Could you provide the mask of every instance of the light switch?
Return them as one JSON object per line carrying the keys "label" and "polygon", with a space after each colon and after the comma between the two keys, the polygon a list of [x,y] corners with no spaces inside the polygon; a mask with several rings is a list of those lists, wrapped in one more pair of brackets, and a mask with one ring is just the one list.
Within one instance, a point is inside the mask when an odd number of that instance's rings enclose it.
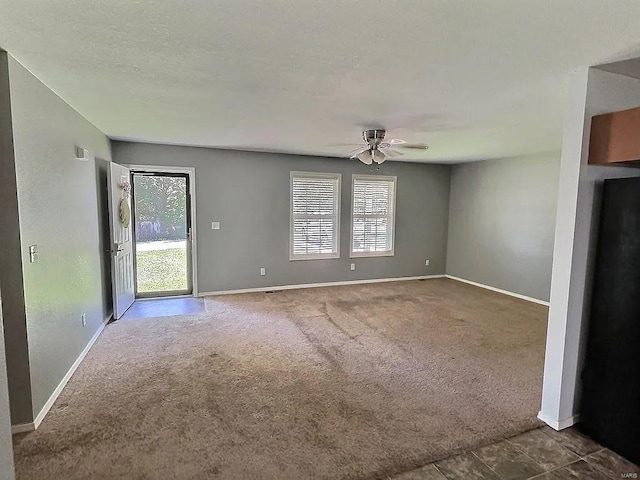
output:
{"label": "light switch", "polygon": [[29,253],[29,257],[30,263],[35,263],[38,259],[38,246],[36,245],[30,245],[28,248]]}
{"label": "light switch", "polygon": [[220,228],[220,222],[212,222],[211,226],[212,230],[219,230]]}

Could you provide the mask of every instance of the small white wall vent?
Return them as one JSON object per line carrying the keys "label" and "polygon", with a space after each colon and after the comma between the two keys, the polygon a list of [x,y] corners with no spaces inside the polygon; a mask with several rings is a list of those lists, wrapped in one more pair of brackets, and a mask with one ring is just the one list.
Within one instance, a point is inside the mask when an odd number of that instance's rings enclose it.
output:
{"label": "small white wall vent", "polygon": [[88,161],[90,158],[90,154],[89,150],[82,147],[76,145],[75,148],[75,156],[77,160]]}

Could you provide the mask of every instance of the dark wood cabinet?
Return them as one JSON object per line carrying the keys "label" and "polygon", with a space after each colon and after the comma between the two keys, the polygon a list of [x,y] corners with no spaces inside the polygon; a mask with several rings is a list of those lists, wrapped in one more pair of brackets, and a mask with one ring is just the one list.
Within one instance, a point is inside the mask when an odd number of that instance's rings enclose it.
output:
{"label": "dark wood cabinet", "polygon": [[588,326],[585,364],[582,374],[582,394],[580,416],[581,429],[591,437],[635,463],[640,465],[640,178],[605,180],[603,192],[590,316]]}
{"label": "dark wood cabinet", "polygon": [[640,107],[621,111],[594,116],[591,122],[591,130],[588,163],[594,165],[613,165],[640,166],[640,119]]}

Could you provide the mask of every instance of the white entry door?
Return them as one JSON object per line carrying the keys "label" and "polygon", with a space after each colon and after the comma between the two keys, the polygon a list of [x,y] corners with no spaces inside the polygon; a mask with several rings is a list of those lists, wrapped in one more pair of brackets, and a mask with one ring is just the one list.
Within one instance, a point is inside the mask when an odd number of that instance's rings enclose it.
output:
{"label": "white entry door", "polygon": [[113,295],[114,320],[120,318],[132,304],[135,299],[134,268],[132,228],[130,169],[111,162],[109,179],[111,242],[112,287]]}

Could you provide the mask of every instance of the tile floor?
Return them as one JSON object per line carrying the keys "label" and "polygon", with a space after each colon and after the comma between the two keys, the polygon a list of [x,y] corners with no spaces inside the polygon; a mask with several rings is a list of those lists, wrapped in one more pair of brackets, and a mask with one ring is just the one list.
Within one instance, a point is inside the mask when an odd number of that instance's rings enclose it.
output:
{"label": "tile floor", "polygon": [[464,479],[525,480],[529,479],[544,480],[587,479],[597,480],[630,479],[640,479],[640,468],[585,436],[574,427],[558,432],[546,426],[508,439],[503,441],[454,456],[389,478],[391,480],[427,480]]}
{"label": "tile floor", "polygon": [[126,311],[122,318],[123,320],[127,320],[165,316],[186,315],[204,313],[206,310],[204,298],[184,297],[179,298],[170,298],[142,299],[136,300],[132,306]]}

